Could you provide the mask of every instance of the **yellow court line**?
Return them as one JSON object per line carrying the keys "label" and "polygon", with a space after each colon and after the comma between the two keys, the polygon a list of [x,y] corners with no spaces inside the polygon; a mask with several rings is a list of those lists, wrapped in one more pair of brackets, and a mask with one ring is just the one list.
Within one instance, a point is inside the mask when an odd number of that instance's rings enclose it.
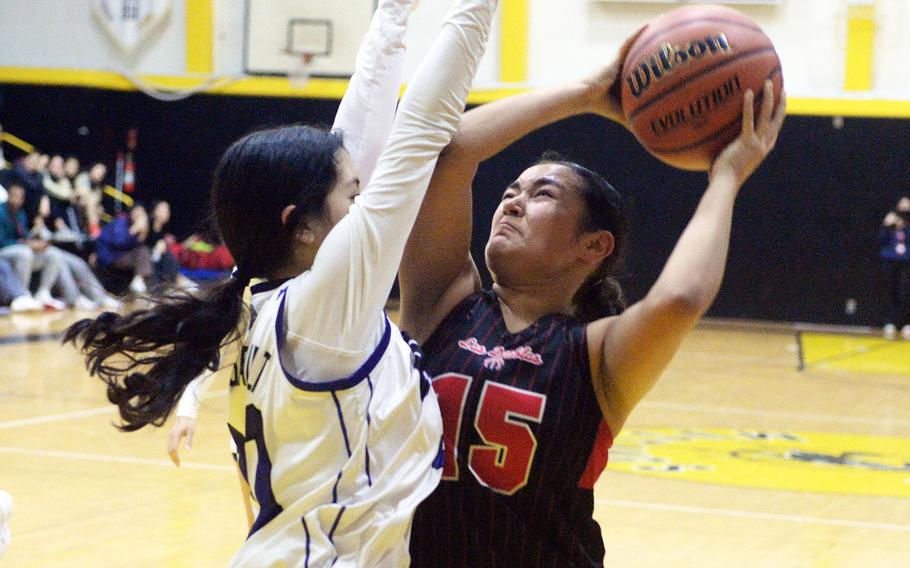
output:
{"label": "yellow court line", "polygon": [[[236,96],[252,96],[290,98],[341,99],[347,87],[348,79],[334,79],[312,78],[304,88],[296,87],[286,77],[256,76],[236,79],[226,78],[224,82],[213,87],[205,94]],[[0,83],[82,87],[123,91],[136,91],[136,87],[124,76],[116,72],[84,69],[61,69],[18,67],[0,67]],[[790,97],[788,101],[788,115],[864,117],[875,118],[910,118],[910,100],[894,100],[859,97],[853,98],[800,98]],[[140,79],[162,90],[185,90],[201,85],[210,78],[187,76],[159,75],[141,75]],[[479,89],[472,92],[468,99],[469,104],[481,104],[531,90],[526,87],[507,87],[491,89]]]}

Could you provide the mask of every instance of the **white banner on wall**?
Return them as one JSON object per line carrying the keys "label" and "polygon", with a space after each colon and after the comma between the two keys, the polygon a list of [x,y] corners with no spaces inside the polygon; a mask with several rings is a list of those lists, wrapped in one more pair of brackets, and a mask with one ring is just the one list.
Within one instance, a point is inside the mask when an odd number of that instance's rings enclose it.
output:
{"label": "white banner on wall", "polygon": [[166,20],[170,9],[170,0],[91,0],[93,13],[119,48],[128,53],[132,52],[140,45],[148,39],[150,33],[160,24]]}

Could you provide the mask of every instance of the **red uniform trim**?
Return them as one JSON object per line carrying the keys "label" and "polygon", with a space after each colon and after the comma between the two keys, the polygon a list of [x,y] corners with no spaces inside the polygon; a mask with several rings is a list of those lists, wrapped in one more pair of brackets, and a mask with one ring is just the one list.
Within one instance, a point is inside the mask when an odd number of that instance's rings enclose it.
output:
{"label": "red uniform trim", "polygon": [[593,489],[594,485],[607,464],[609,451],[613,442],[613,436],[606,422],[602,420],[599,425],[592,451],[588,459],[587,465],[578,485],[582,489]]}

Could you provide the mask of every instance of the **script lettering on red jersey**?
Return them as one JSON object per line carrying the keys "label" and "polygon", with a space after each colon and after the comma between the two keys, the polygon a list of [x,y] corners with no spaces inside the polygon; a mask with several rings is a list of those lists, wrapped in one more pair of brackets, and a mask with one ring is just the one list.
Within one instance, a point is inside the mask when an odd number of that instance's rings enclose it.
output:
{"label": "script lettering on red jersey", "polygon": [[485,355],[486,357],[483,362],[485,368],[496,370],[500,370],[504,365],[506,360],[513,360],[517,359],[540,367],[544,362],[540,354],[534,353],[533,349],[527,346],[522,346],[515,349],[506,349],[501,346],[496,346],[490,349],[480,344],[476,338],[472,337],[465,340],[458,340],[458,347],[478,355]]}

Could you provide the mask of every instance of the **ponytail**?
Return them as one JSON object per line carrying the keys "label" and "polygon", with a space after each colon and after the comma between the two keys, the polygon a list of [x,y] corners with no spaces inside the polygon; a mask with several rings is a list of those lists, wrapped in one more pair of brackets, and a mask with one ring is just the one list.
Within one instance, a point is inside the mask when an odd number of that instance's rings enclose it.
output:
{"label": "ponytail", "polygon": [[575,317],[582,323],[588,323],[603,318],[621,314],[626,309],[626,302],[619,282],[614,278],[609,276],[598,278],[597,275],[592,275],[581,285],[572,302],[576,307]]}
{"label": "ponytail", "polygon": [[[344,143],[339,134],[305,126],[290,126],[254,132],[231,144],[215,169],[211,196],[218,232],[239,268],[232,278],[200,294],[172,290],[148,297],[152,307],[122,316],[111,312],[77,322],[66,330],[63,341],[75,344],[85,354],[87,370],[106,384],[108,400],[119,407],[123,431],[135,431],[147,425],[162,426],[187,385],[206,369],[218,370],[221,349],[239,338],[241,320],[247,315],[241,295],[251,278],[268,278],[288,268],[296,245],[295,232],[308,215],[321,214],[338,178],[338,159]],[[288,205],[294,205],[293,213],[283,222],[281,214]]]}
{"label": "ponytail", "polygon": [[124,431],[135,431],[147,425],[162,426],[174,408],[186,386],[206,369],[215,370],[219,369],[221,349],[238,338],[238,329],[245,312],[242,295],[247,283],[244,278],[234,277],[202,293],[172,290],[146,298],[153,306],[123,316],[108,311],[93,319],[83,319],[71,325],[64,333],[63,343],[71,343],[80,348],[86,358],[86,366],[92,376],[97,376],[106,383],[108,400],[117,406],[123,423],[117,427]]}

